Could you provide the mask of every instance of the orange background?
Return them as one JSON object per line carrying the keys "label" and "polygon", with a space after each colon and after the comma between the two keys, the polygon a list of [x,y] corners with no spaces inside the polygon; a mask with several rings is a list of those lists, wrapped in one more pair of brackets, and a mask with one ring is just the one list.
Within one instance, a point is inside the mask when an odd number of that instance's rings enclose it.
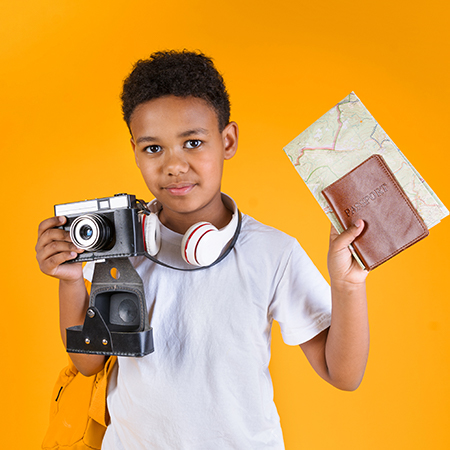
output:
{"label": "orange background", "polygon": [[[150,200],[132,156],[128,132],[121,118],[119,96],[122,81],[135,61],[163,48],[199,49],[212,56],[226,80],[231,95],[233,119],[239,123],[241,132],[239,152],[227,165],[222,189],[235,198],[242,211],[297,237],[321,271],[325,274],[329,223],[281,148],[353,90],[444,202],[450,207],[448,130],[450,117],[448,3],[441,1],[414,2],[296,1],[154,1],[18,0],[0,5],[1,175],[2,202],[1,239],[2,364],[0,370],[2,449],[38,449],[46,429],[51,391],[59,371],[67,360],[58,332],[57,281],[41,274],[35,261],[34,250],[38,222],[53,214],[53,204],[129,192]],[[354,393],[339,392],[315,375],[298,348],[285,346],[275,326],[271,368],[287,449],[449,449],[449,332],[450,306],[448,290],[450,218],[431,230],[430,236],[374,271],[367,279],[372,340],[368,367],[362,386]]]}

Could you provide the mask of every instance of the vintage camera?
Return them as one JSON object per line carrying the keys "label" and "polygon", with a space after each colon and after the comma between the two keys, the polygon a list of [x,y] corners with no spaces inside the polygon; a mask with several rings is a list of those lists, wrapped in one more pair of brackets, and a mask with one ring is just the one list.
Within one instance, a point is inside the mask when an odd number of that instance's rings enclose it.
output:
{"label": "vintage camera", "polygon": [[153,336],[148,317],[143,282],[129,260],[131,256],[146,255],[140,217],[141,213],[149,214],[143,201],[136,199],[134,195],[118,194],[112,197],[55,205],[55,215],[67,217],[67,222],[62,228],[70,232],[71,242],[86,251],[70,262],[96,261],[90,294],[89,307],[86,313],[84,325],[66,328],[67,352],[141,357],[153,352]]}
{"label": "vintage camera", "polygon": [[145,210],[144,202],[137,200],[134,195],[122,194],[117,194],[112,197],[101,198],[71,203],[55,205],[54,210],[56,216],[65,216],[67,221],[62,228],[70,232],[71,240],[76,246],[86,250],[68,263],[143,255],[145,254],[142,228],[141,226],[139,212]]}

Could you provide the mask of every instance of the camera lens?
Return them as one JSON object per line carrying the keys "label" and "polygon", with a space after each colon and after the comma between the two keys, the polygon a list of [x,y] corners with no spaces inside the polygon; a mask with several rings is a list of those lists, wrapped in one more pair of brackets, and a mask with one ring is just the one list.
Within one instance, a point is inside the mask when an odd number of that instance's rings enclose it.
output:
{"label": "camera lens", "polygon": [[93,233],[93,232],[92,228],[88,225],[85,225],[81,227],[80,232],[80,237],[84,240],[88,240],[92,237]]}
{"label": "camera lens", "polygon": [[113,228],[106,217],[96,214],[88,214],[76,218],[71,225],[70,230],[70,236],[73,243],[80,248],[91,251],[103,250],[108,249],[112,241],[113,233]]}

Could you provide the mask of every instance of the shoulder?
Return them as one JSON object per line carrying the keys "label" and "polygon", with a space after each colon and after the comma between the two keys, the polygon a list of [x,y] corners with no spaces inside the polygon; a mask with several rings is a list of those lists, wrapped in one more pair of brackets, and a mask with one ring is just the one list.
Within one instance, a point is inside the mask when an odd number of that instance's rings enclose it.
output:
{"label": "shoulder", "polygon": [[252,217],[243,213],[241,233],[240,239],[245,242],[249,242],[262,243],[266,242],[274,244],[280,245],[284,248],[299,245],[296,239],[281,231],[273,227],[263,224]]}
{"label": "shoulder", "polygon": [[237,242],[237,249],[251,255],[253,259],[261,258],[261,263],[265,263],[268,256],[272,261],[282,265],[287,263],[290,258],[294,255],[298,257],[305,254],[303,249],[295,238],[273,227],[264,224],[247,215],[243,215],[241,232]]}

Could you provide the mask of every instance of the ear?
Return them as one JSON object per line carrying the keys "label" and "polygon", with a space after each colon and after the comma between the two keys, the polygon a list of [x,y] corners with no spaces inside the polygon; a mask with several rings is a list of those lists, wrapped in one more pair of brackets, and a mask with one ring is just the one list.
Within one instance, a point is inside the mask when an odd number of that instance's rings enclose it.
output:
{"label": "ear", "polygon": [[136,152],[136,144],[134,142],[133,137],[131,137],[130,140],[131,145],[135,156],[135,160],[138,167],[139,169],[139,164]]}
{"label": "ear", "polygon": [[237,123],[231,121],[224,129],[222,133],[222,137],[224,146],[224,159],[227,160],[232,158],[235,154],[237,150],[238,144],[238,139],[239,131]]}

